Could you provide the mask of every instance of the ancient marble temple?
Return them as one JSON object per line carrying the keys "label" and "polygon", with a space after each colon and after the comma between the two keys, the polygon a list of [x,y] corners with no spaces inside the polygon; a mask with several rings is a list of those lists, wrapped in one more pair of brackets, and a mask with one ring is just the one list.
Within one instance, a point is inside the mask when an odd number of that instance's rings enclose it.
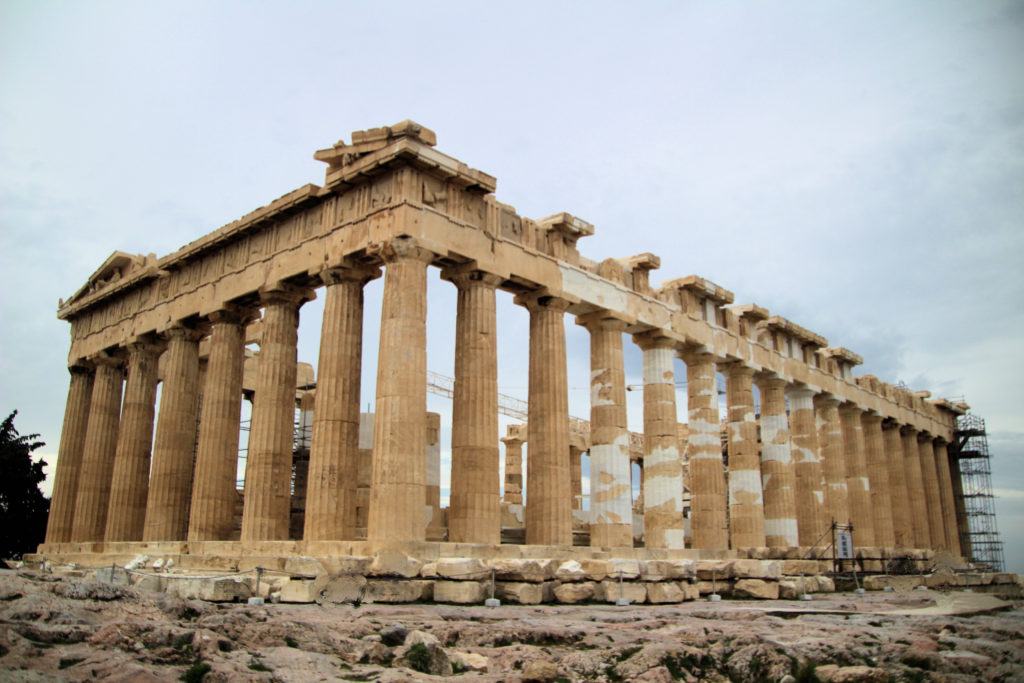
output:
{"label": "ancient marble temple", "polygon": [[[567,213],[529,220],[495,198],[496,179],[436,150],[434,132],[408,120],[393,126],[363,131],[314,155],[328,166],[323,186],[306,185],[162,258],[114,253],[57,312],[71,326],[70,377],[48,532],[40,552],[50,555],[125,554],[144,548],[175,548],[191,556],[364,554],[395,545],[415,555],[550,556],[601,551],[638,556],[744,556],[758,549],[811,548],[835,523],[852,523],[854,544],[862,548],[960,550],[948,444],[966,407],[854,373],[859,355],[755,304],[734,304],[734,293],[697,275],[650,281],[661,260],[653,254],[620,255],[597,262],[582,257],[576,244],[595,227]],[[426,279],[431,267],[457,290],[450,506],[441,511],[437,496],[437,425],[427,416]],[[528,421],[499,435],[496,290],[510,292],[529,313]],[[565,316],[590,332],[591,410],[584,440],[568,414]],[[314,383],[304,378],[296,350],[299,309],[317,295],[325,301]],[[643,435],[630,435],[627,425],[623,343],[637,344],[643,357]],[[383,276],[380,339],[364,339],[363,287]],[[359,397],[363,343],[378,345],[376,397]],[[243,491],[236,488],[242,400],[252,400]],[[675,359],[684,363],[689,415],[680,420],[675,401]],[[588,514],[580,515],[580,453],[589,454],[591,490]],[[295,415],[300,407],[308,429],[301,464],[297,458]],[[720,420],[716,376],[725,376],[727,420]],[[642,467],[641,498],[634,501],[631,469]],[[295,497],[301,496],[301,524],[295,524]],[[373,404],[372,416],[360,415],[360,402]],[[523,533],[510,542],[508,526],[518,525]]]}

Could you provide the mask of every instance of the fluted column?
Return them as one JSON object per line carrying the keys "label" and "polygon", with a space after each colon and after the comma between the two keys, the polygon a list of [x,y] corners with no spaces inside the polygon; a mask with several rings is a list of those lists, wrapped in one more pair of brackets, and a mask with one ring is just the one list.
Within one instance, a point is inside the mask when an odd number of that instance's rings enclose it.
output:
{"label": "fluted column", "polygon": [[942,512],[938,478],[932,436],[923,432],[918,434],[918,451],[922,474],[925,503],[928,515],[928,524],[929,532],[928,543],[926,547],[937,550],[945,548],[945,533]]}
{"label": "fluted column", "polygon": [[865,456],[870,484],[870,498],[876,545],[883,547],[891,547],[895,545],[890,492],[888,466],[885,451],[882,430],[882,416],[874,412],[864,412],[861,417],[865,446]]}
{"label": "fluted column", "polygon": [[159,348],[152,343],[138,342],[128,345],[127,377],[125,385],[118,440],[113,471],[105,534],[105,541],[141,541],[146,510],[153,437]]}
{"label": "fluted column", "polygon": [[930,533],[928,511],[925,499],[925,488],[918,446],[918,431],[911,426],[904,426],[901,430],[901,436],[908,493],[908,499],[913,537],[912,547],[919,549],[925,549],[930,547]]}
{"label": "fluted column", "polygon": [[291,503],[291,484],[296,396],[297,358],[297,332],[299,321],[299,306],[314,296],[311,290],[282,284],[260,292],[264,306],[262,332],[254,382],[254,394],[245,475],[243,514],[241,541],[284,540],[289,539]]}
{"label": "fluted column", "polygon": [[104,355],[93,360],[96,366],[83,454],[71,536],[71,542],[103,542],[109,501],[110,487],[118,436],[123,383],[123,371],[121,359]]}
{"label": "fluted column", "polygon": [[726,493],[715,369],[715,357],[709,353],[687,350],[678,354],[687,367],[688,426],[687,459],[689,463],[691,502],[691,531],[693,548],[722,549],[728,548],[728,530],[726,514]]}
{"label": "fluted column", "polygon": [[940,500],[945,536],[945,546],[952,554],[960,555],[960,547],[957,529],[955,506],[953,496],[953,489],[949,465],[947,442],[938,438],[934,443],[935,458],[940,496]]}
{"label": "fluted column", "polygon": [[143,541],[177,541],[186,539],[195,449],[198,408],[199,339],[202,332],[190,327],[178,325],[167,331],[167,345],[164,355],[164,375],[151,466],[150,482],[143,534]]}
{"label": "fluted column", "polygon": [[844,454],[850,514],[850,520],[853,526],[853,540],[856,547],[875,547],[874,520],[871,507],[870,484],[867,472],[864,441],[860,407],[853,404],[844,404],[839,408],[840,420],[843,434]]}
{"label": "fluted column", "polygon": [[232,307],[213,312],[209,317],[213,325],[201,407],[193,491],[188,532],[188,541],[229,540],[233,533],[239,442],[246,325],[258,311]]}
{"label": "fluted column", "polygon": [[850,515],[842,430],[838,409],[840,402],[835,396],[828,394],[818,394],[813,398],[819,427],[818,434],[822,460],[822,466],[825,483],[825,509],[826,521],[830,526],[832,522],[843,524],[849,523]]}
{"label": "fluted column", "polygon": [[962,557],[970,560],[971,554],[969,531],[963,495],[962,477],[959,458],[954,454],[949,454],[949,466],[952,483],[954,504],[956,519],[956,530],[959,552]]}
{"label": "fluted column", "polygon": [[630,450],[627,415],[622,336],[627,323],[597,314],[577,321],[590,332],[591,381],[590,412],[590,508],[591,512],[590,545],[594,547],[633,547],[633,541]]}
{"label": "fluted column", "polygon": [[796,480],[796,507],[799,544],[806,547],[814,545],[829,529],[829,520],[825,510],[823,472],[817,430],[817,420],[813,399],[817,392],[806,387],[791,387],[789,389],[792,456]]}
{"label": "fluted column", "polygon": [[426,330],[427,298],[426,270],[434,255],[408,239],[398,238],[386,245],[382,254],[386,265],[379,345],[368,533],[368,540],[381,543],[424,540],[426,533]]}
{"label": "fluted column", "polygon": [[527,501],[525,516],[526,544],[572,546],[572,502],[569,460],[569,431],[564,314],[568,307],[568,301],[554,297],[534,294],[516,298],[530,311],[528,418]]}
{"label": "fluted column", "polygon": [[889,496],[892,518],[895,546],[907,548],[913,547],[913,531],[904,463],[902,443],[897,423],[890,419],[883,422],[883,442],[887,466],[889,489]]}
{"label": "fluted column", "polygon": [[766,545],[764,506],[761,478],[757,423],[755,417],[753,393],[753,369],[739,363],[732,362],[718,365],[726,378],[726,390],[728,417],[728,468],[729,524],[731,548],[762,547]]}
{"label": "fluted column", "polygon": [[94,373],[92,367],[83,364],[69,366],[70,380],[58,453],[46,535],[46,543],[63,543],[71,540],[74,516],[91,403]]}
{"label": "fluted column", "polygon": [[682,502],[683,483],[682,462],[679,446],[678,427],[673,363],[675,342],[665,337],[645,333],[635,336],[634,340],[643,352],[644,457],[642,471],[642,490],[645,546],[649,548],[683,549],[685,532]]}
{"label": "fluted column", "polygon": [[522,486],[523,482],[522,471],[522,446],[524,442],[520,439],[510,436],[499,439],[505,444],[506,453],[505,458],[505,468],[503,501],[508,504],[521,505],[523,501],[522,496]]}
{"label": "fluted column", "polygon": [[796,478],[793,463],[789,428],[785,400],[786,380],[769,376],[757,379],[761,402],[761,467],[765,504],[766,543],[770,547],[795,547],[799,545],[799,536],[796,506]]}
{"label": "fluted column", "polygon": [[304,523],[304,540],[337,540],[354,538],[356,526],[358,453],[359,447],[360,389],[362,373],[363,293],[366,282],[381,275],[378,268],[341,267],[325,269],[320,276],[325,285],[324,306],[320,340],[316,395],[313,416]]}
{"label": "fluted column", "polygon": [[496,287],[503,281],[500,276],[475,270],[445,274],[458,288],[456,317],[452,429],[451,446],[451,480],[448,539],[453,542],[500,544],[500,453],[498,445],[497,334],[495,299]]}

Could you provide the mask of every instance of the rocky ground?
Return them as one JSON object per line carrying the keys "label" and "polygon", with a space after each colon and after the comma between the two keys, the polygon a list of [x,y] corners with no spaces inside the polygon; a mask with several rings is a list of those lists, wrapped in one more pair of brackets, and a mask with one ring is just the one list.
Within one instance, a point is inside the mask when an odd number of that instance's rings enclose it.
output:
{"label": "rocky ground", "polygon": [[484,681],[834,681],[1024,681],[1024,603],[1004,603],[982,594],[941,594],[929,591],[819,595],[812,601],[758,601],[691,602],[678,605],[616,607],[607,605],[467,607],[436,605],[243,605],[184,600],[130,587],[0,569],[0,681],[228,681],[239,680],[302,681],[335,680],[370,681],[441,680],[441,676]]}

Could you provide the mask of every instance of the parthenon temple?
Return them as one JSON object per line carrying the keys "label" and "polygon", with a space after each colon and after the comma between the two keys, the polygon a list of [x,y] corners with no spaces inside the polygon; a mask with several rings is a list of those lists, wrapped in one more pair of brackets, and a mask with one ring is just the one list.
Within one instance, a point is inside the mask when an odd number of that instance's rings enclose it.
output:
{"label": "parthenon temple", "polygon": [[[577,248],[595,227],[567,212],[530,220],[497,199],[495,178],[437,150],[435,133],[409,120],[396,125],[360,131],[313,156],[327,165],[323,186],[306,185],[162,258],[115,252],[57,312],[71,327],[70,378],[48,530],[38,555],[100,565],[112,558],[163,552],[200,567],[205,558],[371,556],[396,549],[425,563],[447,557],[502,558],[762,559],[814,557],[835,523],[852,526],[853,545],[863,556],[877,559],[939,551],[961,556],[964,519],[956,504],[957,462],[947,451],[967,406],[853,372],[861,356],[753,303],[734,304],[734,293],[697,274],[651,282],[661,260],[650,252],[590,261]],[[457,290],[449,505],[442,509],[438,496],[438,416],[427,413],[426,290],[430,266]],[[527,419],[499,434],[496,290],[508,291],[529,314]],[[590,333],[590,418],[580,426],[569,417],[565,321],[567,315]],[[642,351],[643,431],[632,435],[627,428],[624,340]],[[298,310],[317,295],[324,305],[316,370],[297,360]],[[369,281],[384,276],[379,339],[363,339],[363,288]],[[362,344],[377,344],[376,397],[360,397]],[[243,488],[236,486],[243,400],[252,401]],[[580,457],[589,454],[589,507],[580,509]],[[688,415],[677,415],[676,387],[685,379]],[[720,419],[717,375],[725,376],[727,419]],[[685,364],[685,378],[674,375],[675,359]]]}

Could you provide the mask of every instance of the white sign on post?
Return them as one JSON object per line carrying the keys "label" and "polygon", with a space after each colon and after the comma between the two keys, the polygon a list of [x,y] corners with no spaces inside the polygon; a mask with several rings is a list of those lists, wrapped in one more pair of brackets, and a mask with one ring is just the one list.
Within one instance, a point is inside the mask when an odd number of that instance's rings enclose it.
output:
{"label": "white sign on post", "polygon": [[838,559],[853,559],[854,557],[853,551],[852,534],[849,532],[837,532],[836,536],[837,552]]}

